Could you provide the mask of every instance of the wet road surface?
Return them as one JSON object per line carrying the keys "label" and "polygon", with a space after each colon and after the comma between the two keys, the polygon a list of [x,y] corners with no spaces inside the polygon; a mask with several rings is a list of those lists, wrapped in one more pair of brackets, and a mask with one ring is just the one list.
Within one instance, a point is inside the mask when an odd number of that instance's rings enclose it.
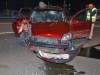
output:
{"label": "wet road surface", "polygon": [[[0,35],[0,75],[83,75],[87,73],[84,71],[77,71],[73,65],[65,64],[59,64],[51,63],[43,61],[35,56],[35,54],[26,47],[24,47],[20,46],[17,38],[13,36],[15,35],[12,34],[2,34],[4,35]],[[100,46],[100,45],[97,45],[95,46],[84,48],[83,47],[78,55],[79,56],[89,57],[91,58],[100,59],[100,54],[99,56],[100,51],[94,47]]]}
{"label": "wet road surface", "polygon": [[0,36],[0,75],[74,75],[75,72],[76,74],[76,75],[80,73],[80,74],[83,73],[83,74],[86,72],[77,72],[74,67],[75,66],[65,64],[61,64],[51,63],[43,61],[37,57],[35,55],[31,50],[30,52],[28,47],[24,47],[20,46],[17,38],[13,36],[15,35],[11,34],[3,34],[1,35]]}
{"label": "wet road surface", "polygon": [[[28,47],[22,47],[19,43],[17,37],[15,37],[13,33],[6,33],[4,34],[0,34],[0,75],[99,75],[100,73],[99,71],[100,67],[100,59],[99,61],[100,57],[99,53],[100,48],[98,48],[100,45],[100,43],[98,42],[95,44],[96,43],[91,42],[99,35],[94,35],[97,36],[92,38],[94,39],[90,41],[88,41],[84,39],[79,41],[80,40],[76,41],[75,42],[75,43],[80,44],[82,41],[86,43],[84,44],[87,45],[87,43],[92,43],[92,45],[89,44],[87,48],[87,46],[83,47],[77,57],[72,61],[66,64],[59,64],[51,63],[43,61],[37,57],[36,57],[35,53],[31,52],[33,51],[30,51]],[[0,32],[2,32],[7,31],[12,32],[12,29],[10,24],[7,25],[3,24],[4,25],[0,25]],[[99,31],[95,31],[97,32],[95,33],[99,33]],[[99,30],[99,28],[95,29],[97,30],[97,29]],[[99,40],[95,40],[97,41]]]}

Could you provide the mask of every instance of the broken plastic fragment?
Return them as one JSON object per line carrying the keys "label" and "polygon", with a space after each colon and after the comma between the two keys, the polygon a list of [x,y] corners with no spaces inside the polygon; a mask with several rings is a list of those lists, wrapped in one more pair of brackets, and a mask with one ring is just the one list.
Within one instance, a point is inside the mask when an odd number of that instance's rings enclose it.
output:
{"label": "broken plastic fragment", "polygon": [[42,57],[47,58],[51,58],[58,59],[56,58],[61,59],[68,59],[69,58],[69,54],[55,54],[45,53],[41,51],[39,51],[39,53]]}

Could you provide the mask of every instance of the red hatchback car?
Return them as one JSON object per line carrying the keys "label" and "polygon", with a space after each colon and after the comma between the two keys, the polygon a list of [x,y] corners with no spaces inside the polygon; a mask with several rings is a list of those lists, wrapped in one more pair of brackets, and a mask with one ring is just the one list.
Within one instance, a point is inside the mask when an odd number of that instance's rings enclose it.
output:
{"label": "red hatchback car", "polygon": [[88,37],[90,33],[92,22],[93,21],[86,21],[85,14],[88,9],[84,9],[75,14],[68,22],[68,20],[66,15],[62,8],[58,6],[45,6],[43,7],[37,6],[31,13],[30,15],[26,17],[22,16],[19,12],[16,18],[17,21],[15,23],[13,20],[12,25],[12,27],[16,37],[17,35],[19,38],[20,43],[24,46],[28,46],[30,49],[30,50],[35,52],[38,57],[46,61],[58,63],[66,63],[71,61],[77,55],[81,48],[83,44],[77,47],[75,47],[73,43],[73,39],[81,38],[86,37]]}

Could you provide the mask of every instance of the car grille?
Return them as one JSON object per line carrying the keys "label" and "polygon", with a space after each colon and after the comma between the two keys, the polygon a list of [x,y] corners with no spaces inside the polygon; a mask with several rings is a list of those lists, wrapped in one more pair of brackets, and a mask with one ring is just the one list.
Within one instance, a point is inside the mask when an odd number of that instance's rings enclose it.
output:
{"label": "car grille", "polygon": [[[58,42],[56,38],[43,37],[39,36],[37,39],[38,42],[46,43],[51,44],[58,44]],[[53,48],[41,47],[36,47],[37,50],[42,50],[44,52],[55,53],[59,53],[60,51],[61,50],[57,48]]]}

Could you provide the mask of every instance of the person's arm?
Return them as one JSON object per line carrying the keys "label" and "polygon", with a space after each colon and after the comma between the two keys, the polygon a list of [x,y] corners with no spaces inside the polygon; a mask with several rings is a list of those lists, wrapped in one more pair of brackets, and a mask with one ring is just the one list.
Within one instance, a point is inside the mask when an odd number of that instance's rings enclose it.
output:
{"label": "person's arm", "polygon": [[91,13],[92,15],[90,16],[94,16],[97,12],[97,10],[95,10]]}
{"label": "person's arm", "polygon": [[93,10],[95,11],[91,12],[90,16],[90,20],[92,20],[92,16],[94,16],[97,12],[97,10]]}

